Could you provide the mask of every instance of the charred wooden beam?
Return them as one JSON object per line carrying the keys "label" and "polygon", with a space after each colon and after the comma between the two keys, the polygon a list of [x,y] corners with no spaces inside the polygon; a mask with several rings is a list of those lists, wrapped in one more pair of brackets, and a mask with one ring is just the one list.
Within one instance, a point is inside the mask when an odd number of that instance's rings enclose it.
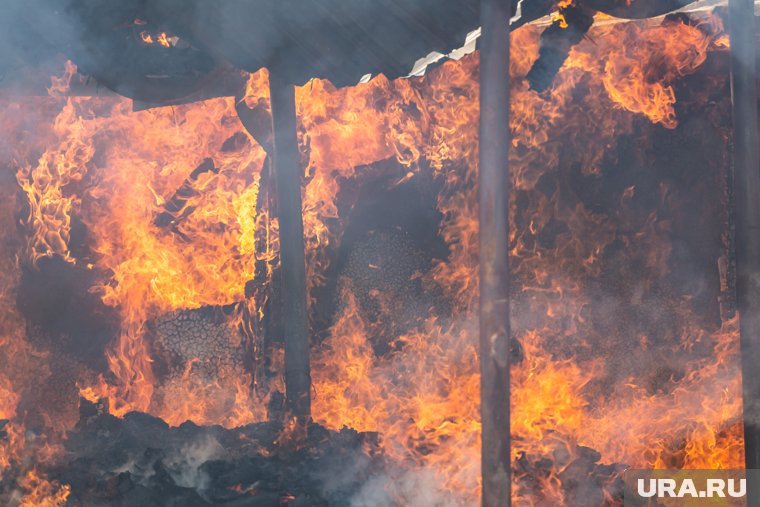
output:
{"label": "charred wooden beam", "polygon": [[563,18],[554,22],[541,33],[540,40],[539,56],[532,66],[527,76],[531,89],[542,93],[551,86],[558,72],[567,59],[572,48],[581,41],[593,24],[593,11],[586,8],[571,5],[560,9]]}
{"label": "charred wooden beam", "polygon": [[[729,26],[731,53],[731,86],[734,134],[733,145],[733,168],[734,174],[736,269],[737,306],[739,311],[743,381],[743,396],[746,468],[751,469],[760,468],[760,194],[760,169],[758,145],[755,28],[754,6],[752,0],[729,0]],[[760,485],[752,484],[749,488],[750,505],[757,505],[760,500]]]}
{"label": "charred wooden beam", "polygon": [[480,83],[479,170],[480,270],[480,361],[481,383],[482,451],[482,507],[502,507],[510,505],[510,443],[510,372],[509,343],[510,339],[509,302],[508,227],[509,173],[508,157],[509,135],[509,34],[510,2],[503,0],[481,0]]}
{"label": "charred wooden beam", "polygon": [[684,7],[696,1],[694,0],[639,0],[632,2],[625,0],[583,0],[582,3],[585,6],[612,16],[625,19],[642,19],[660,16]]}
{"label": "charred wooden beam", "polygon": [[235,108],[241,122],[248,132],[265,151],[267,155],[271,155],[273,150],[273,145],[272,121],[271,110],[262,104],[258,104],[250,109],[241,95],[235,97]]}
{"label": "charred wooden beam", "polygon": [[153,224],[161,228],[175,225],[193,212],[194,207],[188,207],[187,204],[190,199],[199,194],[195,188],[195,183],[202,174],[209,172],[218,173],[220,170],[215,167],[214,162],[211,158],[206,158],[200,165],[193,170],[163,206],[164,210],[154,218]]}
{"label": "charred wooden beam", "polygon": [[[272,343],[272,336],[278,334],[270,324],[278,321],[277,313],[272,311],[272,295],[277,294],[280,285],[273,283],[269,257],[266,253],[269,247],[269,236],[271,212],[276,206],[270,182],[274,181],[272,162],[274,149],[273,144],[273,122],[270,103],[261,100],[252,108],[248,107],[242,90],[235,96],[235,109],[242,124],[250,135],[265,151],[267,155],[261,169],[256,207],[256,216],[265,219],[256,225],[255,236],[256,261],[253,279],[246,282],[245,289],[246,300],[240,305],[244,313],[243,324],[243,333],[248,336],[252,347],[249,356],[249,368],[252,373],[252,387],[255,389],[265,383],[270,376],[267,349]],[[284,398],[278,391],[272,395],[269,405],[269,420],[279,420],[283,417]],[[264,370],[268,374],[260,375]]]}
{"label": "charred wooden beam", "polygon": [[295,89],[293,85],[279,78],[276,71],[270,71],[270,85],[274,148],[274,177],[276,189],[277,215],[279,220],[283,310],[284,319],[286,404],[291,415],[307,420],[310,415],[310,354],[307,314],[306,280],[301,191],[302,172],[298,147],[295,102]]}

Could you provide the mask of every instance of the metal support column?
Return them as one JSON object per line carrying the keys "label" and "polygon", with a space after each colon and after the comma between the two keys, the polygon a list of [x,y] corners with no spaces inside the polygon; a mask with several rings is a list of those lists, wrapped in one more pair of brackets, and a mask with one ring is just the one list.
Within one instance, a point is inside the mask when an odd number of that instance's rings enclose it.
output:
{"label": "metal support column", "polygon": [[[746,468],[760,469],[760,169],[758,145],[757,94],[755,71],[756,64],[754,0],[729,0],[729,27],[731,51],[731,93],[734,131],[733,158],[735,208],[736,286],[740,325],[743,386],[745,448]],[[748,505],[760,505],[760,485],[748,482]]]}
{"label": "metal support column", "polygon": [[481,388],[482,452],[482,507],[504,507],[510,505],[510,378],[509,349],[510,335],[509,308],[508,221],[509,173],[508,168],[509,132],[509,34],[510,0],[481,0],[480,79],[479,188],[480,255],[480,356]]}
{"label": "metal support column", "polygon": [[292,84],[279,80],[275,72],[270,72],[270,85],[274,148],[273,158],[279,228],[284,322],[286,406],[291,415],[307,421],[310,416],[310,353],[307,314],[307,301],[301,190],[302,172],[298,147],[295,102],[295,89]]}

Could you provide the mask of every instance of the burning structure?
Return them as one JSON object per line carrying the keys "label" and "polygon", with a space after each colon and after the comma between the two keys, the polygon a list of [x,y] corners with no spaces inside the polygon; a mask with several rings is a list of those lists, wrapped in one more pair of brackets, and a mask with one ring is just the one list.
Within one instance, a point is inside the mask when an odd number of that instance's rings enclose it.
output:
{"label": "burning structure", "polygon": [[[585,506],[621,504],[621,473],[627,468],[742,468],[757,465],[754,316],[755,204],[758,193],[753,5],[683,7],[683,3],[619,2],[492,2],[310,2],[298,8],[286,2],[89,2],[35,0],[4,5],[7,42],[3,51],[0,227],[0,500],[12,506],[442,506],[477,505]],[[417,58],[459,47],[483,19],[478,51],[459,51],[408,77]]]}

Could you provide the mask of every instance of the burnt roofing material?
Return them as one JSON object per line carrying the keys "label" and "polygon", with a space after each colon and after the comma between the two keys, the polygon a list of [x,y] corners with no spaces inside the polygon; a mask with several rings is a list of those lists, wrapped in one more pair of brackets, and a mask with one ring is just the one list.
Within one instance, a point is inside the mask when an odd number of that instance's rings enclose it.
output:
{"label": "burnt roofing material", "polygon": [[191,41],[194,45],[251,73],[263,67],[277,69],[282,77],[296,84],[302,84],[314,77],[327,79],[337,86],[356,84],[364,75],[382,73],[391,79],[408,75],[416,60],[434,51],[445,54],[463,45],[467,34],[479,26],[479,0],[440,1],[436,0],[157,0],[150,2],[146,13],[148,19]]}
{"label": "burnt roofing material", "polygon": [[[5,0],[0,3],[0,81],[5,81],[28,68],[62,56],[75,62],[81,74],[92,76],[97,82],[119,94],[151,105],[172,104],[223,95],[235,95],[245,81],[240,71],[254,72],[262,68],[276,70],[281,80],[301,85],[313,78],[325,78],[338,87],[356,85],[365,75],[383,74],[390,79],[409,75],[416,62],[432,53],[447,54],[463,45],[468,35],[479,27],[479,0],[119,0]],[[552,26],[542,37],[542,49],[552,55],[538,59],[529,77],[533,89],[541,90],[550,86],[557,69],[562,65],[571,46],[584,35],[596,10],[628,19],[657,16],[694,2],[686,0],[576,0],[572,5],[559,8],[583,14],[567,31]],[[512,29],[545,16],[556,7],[556,0],[522,0],[513,2]],[[161,33],[164,44],[155,43]]]}

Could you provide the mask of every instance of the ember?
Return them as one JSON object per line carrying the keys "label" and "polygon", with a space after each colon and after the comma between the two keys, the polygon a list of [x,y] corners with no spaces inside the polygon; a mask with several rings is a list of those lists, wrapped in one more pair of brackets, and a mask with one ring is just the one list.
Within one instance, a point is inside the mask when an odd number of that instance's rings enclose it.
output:
{"label": "ember", "polygon": [[[145,8],[75,10],[79,22],[109,12],[111,24],[40,65],[50,89],[43,96],[11,85],[0,91],[0,478],[0,503],[16,506],[470,506],[490,493],[481,471],[480,264],[491,252],[480,252],[478,182],[479,52],[442,59],[415,77],[402,77],[398,68],[421,43],[442,44],[469,31],[447,18],[388,64],[356,33],[356,57],[341,72],[328,37],[309,24],[297,28],[314,41],[308,66],[297,50],[284,42],[279,57],[262,52],[250,63],[261,34],[240,33],[240,20],[224,20],[243,4],[208,13],[207,27],[198,27],[169,0]],[[622,2],[562,2],[541,20],[523,0],[521,26],[511,32],[508,195],[509,335],[497,354],[512,376],[494,391],[509,393],[510,504],[522,506],[621,505],[626,468],[744,468],[753,444],[745,437],[742,368],[747,319],[742,320],[740,232],[734,190],[731,54],[723,6],[625,22],[600,12],[622,16]],[[88,54],[96,40],[106,53],[127,43],[132,63],[116,73],[104,54]],[[365,55],[372,79],[345,87]],[[295,358],[298,325],[308,326],[307,353]],[[281,110],[292,82],[295,86],[295,118]],[[90,79],[116,94],[82,94]],[[464,5],[447,14],[469,24]],[[282,22],[281,7],[269,6],[272,24]],[[288,211],[301,208],[302,227]],[[297,276],[300,252],[306,276]]]}

